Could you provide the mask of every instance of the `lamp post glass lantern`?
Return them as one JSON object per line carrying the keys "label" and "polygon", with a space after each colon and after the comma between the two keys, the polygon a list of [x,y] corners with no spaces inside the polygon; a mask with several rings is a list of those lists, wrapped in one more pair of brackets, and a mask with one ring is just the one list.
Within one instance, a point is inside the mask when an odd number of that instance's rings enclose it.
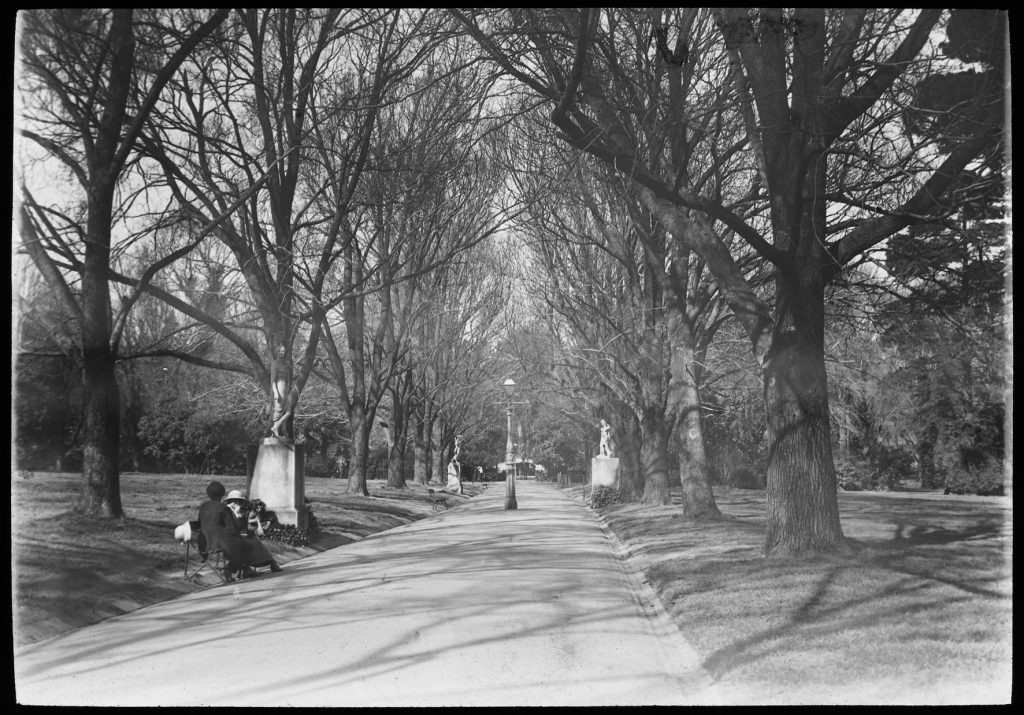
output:
{"label": "lamp post glass lantern", "polygon": [[[506,410],[507,422],[506,467],[512,467],[515,458],[512,437],[512,422],[513,400],[516,383],[510,378],[505,380],[502,386],[505,392],[507,400]],[[505,510],[512,510],[517,509],[517,503],[515,491],[515,474],[506,468],[506,493]]]}

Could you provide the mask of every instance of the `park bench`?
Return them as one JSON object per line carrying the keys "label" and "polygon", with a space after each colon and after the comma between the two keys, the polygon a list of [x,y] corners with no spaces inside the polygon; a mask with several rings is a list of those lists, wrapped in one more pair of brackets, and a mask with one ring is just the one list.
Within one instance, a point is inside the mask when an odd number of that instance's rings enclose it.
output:
{"label": "park bench", "polygon": [[439,506],[443,506],[446,510],[448,509],[447,496],[436,493],[433,489],[428,489],[428,493],[432,503],[432,510],[437,512]]}

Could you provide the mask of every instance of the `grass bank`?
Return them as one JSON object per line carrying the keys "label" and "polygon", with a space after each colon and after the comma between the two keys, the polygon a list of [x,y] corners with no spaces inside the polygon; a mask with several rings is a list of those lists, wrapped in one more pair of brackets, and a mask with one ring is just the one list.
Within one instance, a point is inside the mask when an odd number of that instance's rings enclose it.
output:
{"label": "grass bank", "polygon": [[[174,527],[196,516],[211,476],[172,474],[121,474],[121,490],[126,518],[118,520],[85,519],[68,512],[79,491],[79,474],[36,472],[28,478],[12,474],[12,597],[15,646],[33,642],[193,590],[219,584],[213,574],[206,574],[196,583],[183,582],[184,547],[173,539]],[[287,562],[426,517],[434,510],[425,486],[410,484],[407,490],[390,489],[382,480],[367,482],[371,497],[344,493],[348,481],[337,479],[308,479],[306,485],[306,496],[324,535],[316,544],[297,548],[266,539],[265,546],[287,570]],[[465,496],[449,495],[449,506],[454,507],[477,493],[483,485],[465,484]],[[245,477],[217,477],[228,490],[245,487]]]}
{"label": "grass bank", "polygon": [[[634,568],[645,577],[686,639],[697,649],[715,684],[707,699],[716,704],[970,704],[1009,703],[1012,672],[1012,504],[1009,497],[944,496],[940,493],[839,493],[843,531],[855,548],[853,555],[822,560],[763,559],[765,495],[762,491],[716,489],[716,500],[728,519],[712,522],[686,520],[678,504],[667,506],[616,505],[600,509],[600,516]],[[581,488],[570,490],[582,499]]]}

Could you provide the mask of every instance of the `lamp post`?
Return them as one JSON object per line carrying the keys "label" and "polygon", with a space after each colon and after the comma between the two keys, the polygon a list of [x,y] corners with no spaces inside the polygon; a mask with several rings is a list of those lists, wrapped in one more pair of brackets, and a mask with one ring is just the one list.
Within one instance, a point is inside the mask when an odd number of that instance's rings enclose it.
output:
{"label": "lamp post", "polygon": [[[516,384],[510,377],[502,384],[507,400],[506,408],[507,422],[506,465],[512,466],[515,458],[512,437],[512,419],[514,391]],[[515,474],[506,469],[506,493],[505,510],[517,510],[517,503],[515,491]]]}

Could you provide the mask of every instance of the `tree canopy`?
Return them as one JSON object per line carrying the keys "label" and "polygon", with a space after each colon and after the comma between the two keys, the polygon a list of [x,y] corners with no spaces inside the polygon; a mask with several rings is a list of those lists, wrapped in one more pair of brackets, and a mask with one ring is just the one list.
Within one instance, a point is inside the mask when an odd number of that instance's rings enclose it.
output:
{"label": "tree canopy", "polygon": [[[712,487],[726,482],[767,489],[766,555],[846,551],[835,493],[846,485],[886,485],[911,475],[928,487],[1001,475],[1007,390],[1006,97],[1008,54],[1006,13],[990,9],[514,8],[501,9],[246,8],[240,9],[38,9],[19,12],[17,187],[18,250],[48,290],[19,287],[17,442],[21,462],[82,469],[81,512],[120,516],[119,469],[241,470],[245,443],[272,434],[308,443],[311,473],[348,477],[348,490],[367,493],[367,475],[385,473],[392,487],[438,479],[458,433],[477,463],[503,460],[505,431],[500,382],[512,376],[521,389],[515,441],[538,462],[583,475],[595,450],[599,418],[615,425],[624,495],[647,504],[666,504],[677,486],[688,518],[719,518]],[[57,392],[65,390],[74,409],[61,414]]]}

